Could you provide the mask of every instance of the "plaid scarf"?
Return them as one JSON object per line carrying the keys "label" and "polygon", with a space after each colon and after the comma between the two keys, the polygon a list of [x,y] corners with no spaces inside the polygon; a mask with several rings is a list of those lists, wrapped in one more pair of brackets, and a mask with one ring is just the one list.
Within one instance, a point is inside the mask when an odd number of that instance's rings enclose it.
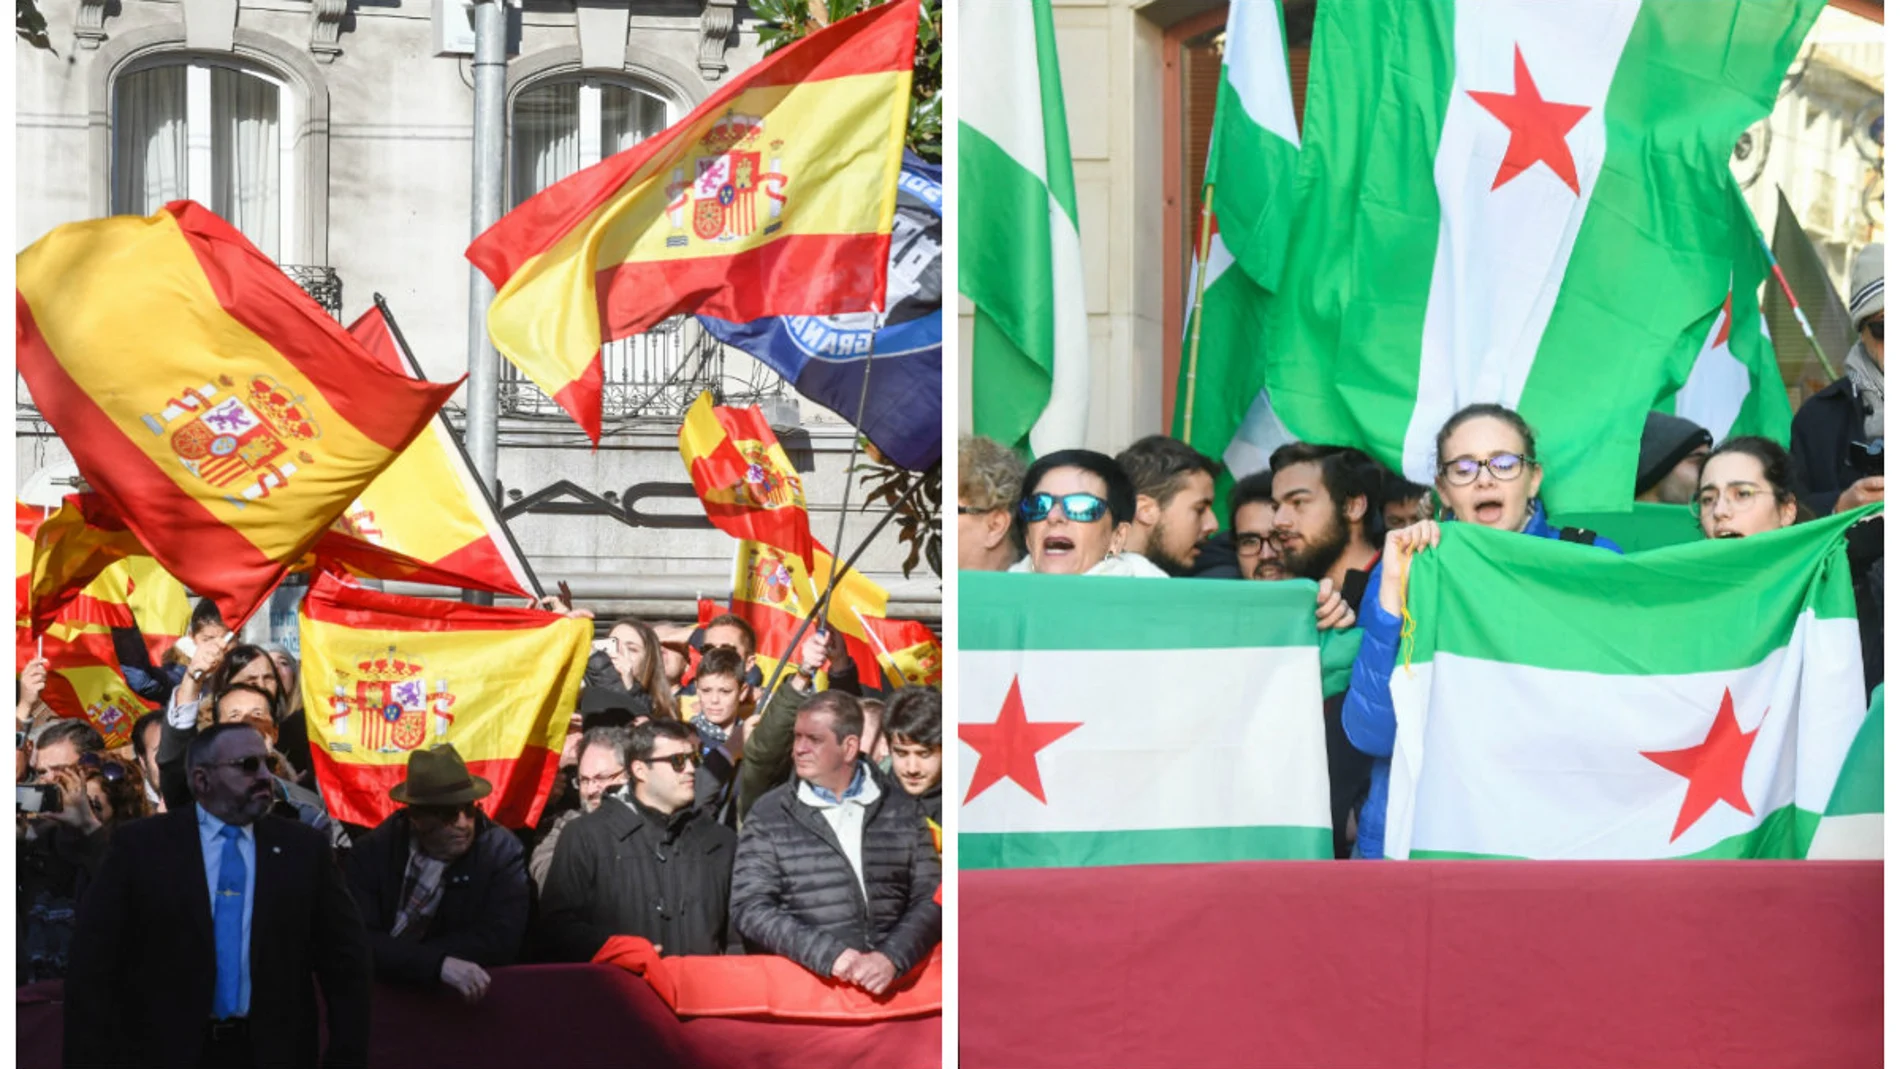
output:
{"label": "plaid scarf", "polygon": [[730,736],[730,730],[716,725],[702,715],[695,715],[690,722],[699,734],[704,745],[710,749],[715,749],[725,744]]}
{"label": "plaid scarf", "polygon": [[398,912],[391,932],[392,936],[401,937],[405,931],[412,931],[412,939],[421,939],[440,904],[443,891],[442,878],[447,866],[446,862],[426,856],[412,844],[405,872],[401,907]]}

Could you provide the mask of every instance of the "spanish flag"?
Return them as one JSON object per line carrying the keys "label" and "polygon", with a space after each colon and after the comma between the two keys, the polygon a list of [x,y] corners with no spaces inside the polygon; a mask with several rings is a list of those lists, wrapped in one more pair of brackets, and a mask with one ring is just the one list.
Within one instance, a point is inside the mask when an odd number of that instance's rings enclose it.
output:
{"label": "spanish flag", "polygon": [[[33,537],[31,580],[26,603],[34,635],[42,633],[55,619],[82,620],[111,627],[132,627],[134,623],[130,602],[119,596],[104,604],[85,591],[108,569],[130,556],[144,555],[144,548],[97,494],[72,494],[64,499],[60,508],[38,525]],[[121,567],[107,585],[117,594],[129,594],[129,578]]]}
{"label": "spanish flag", "polygon": [[187,631],[192,610],[192,604],[185,587],[149,555],[127,557],[122,564],[127,576],[128,588],[127,600],[153,663],[157,665]]}
{"label": "spanish flag", "polygon": [[834,24],[764,59],[665,131],[549,187],[507,215],[470,245],[466,255],[499,289],[487,320],[496,348],[565,409],[597,444],[601,431],[602,344],[649,330],[670,315],[692,311],[739,323],[777,315],[825,315],[872,311],[881,308],[909,101],[920,0],[897,0]]}
{"label": "spanish flag", "polygon": [[[365,542],[427,566],[433,575],[447,578],[456,586],[532,598],[534,585],[526,564],[469,463],[445,417],[438,413],[428,426],[360,495],[338,520],[335,531],[343,537]],[[378,363],[393,373],[420,380],[420,371],[402,354],[381,306],[373,306],[349,327],[350,333]],[[436,578],[416,578],[416,571],[384,555],[358,551],[327,534],[322,549],[363,577],[435,582]],[[381,560],[393,574],[381,574],[376,563]]]}
{"label": "spanish flag", "polygon": [[18,256],[16,278],[18,366],[43,415],[71,449],[80,472],[170,574],[214,600],[233,627],[245,620],[299,558],[424,427],[458,385],[420,383],[377,366],[354,340],[272,262],[225,222],[193,202],[175,202],[150,217],[119,216],[60,226]]}
{"label": "spanish flag", "polygon": [[742,540],[754,540],[798,556],[808,570],[815,568],[814,545],[802,480],[758,407],[734,408],[713,405],[710,392],[703,392],[689,409],[679,435],[680,453],[709,520],[718,528]]}
{"label": "spanish flag", "polygon": [[493,820],[510,827],[529,827],[538,820],[554,777],[591,648],[592,623],[539,610],[471,606],[460,602],[403,597],[350,586],[327,574],[318,577],[302,606],[300,624],[304,704],[315,772],[333,817],[348,822],[374,826],[398,808],[387,792],[405,778],[408,756],[417,749],[452,742],[475,774],[488,780],[495,790],[481,804]]}
{"label": "spanish flag", "polygon": [[[119,562],[92,580],[36,638],[28,621],[28,603],[23,594],[16,604],[16,668],[22,668],[37,655],[48,660],[48,678],[41,699],[61,717],[86,720],[99,730],[110,748],[129,742],[133,723],[151,707],[133,692],[119,669],[111,629],[120,623],[129,625],[133,616],[124,603],[124,562]],[[44,522],[44,510],[16,502],[16,595],[31,583],[35,537]]]}
{"label": "spanish flag", "polygon": [[[816,607],[836,563],[824,546],[815,547],[819,569],[814,578],[794,555],[762,543],[742,540],[735,564],[732,611],[750,624],[758,634],[758,666],[763,677],[770,679],[805,616]],[[881,676],[880,667],[859,616],[883,616],[888,602],[888,592],[854,569],[845,572],[826,611],[828,625],[844,633],[846,649],[857,666],[860,682],[871,684]]]}
{"label": "spanish flag", "polygon": [[861,616],[860,621],[869,636],[885,675],[894,688],[911,685],[941,688],[943,675],[943,652],[941,642],[927,626],[915,620],[893,620]]}

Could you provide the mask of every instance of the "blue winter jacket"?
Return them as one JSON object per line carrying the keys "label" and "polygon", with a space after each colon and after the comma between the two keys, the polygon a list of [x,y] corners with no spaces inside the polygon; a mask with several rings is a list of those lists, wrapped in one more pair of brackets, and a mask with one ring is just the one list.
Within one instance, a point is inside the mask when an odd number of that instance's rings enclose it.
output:
{"label": "blue winter jacket", "polygon": [[[1402,620],[1386,611],[1378,599],[1384,559],[1370,574],[1358,619],[1364,635],[1351,671],[1351,682],[1342,713],[1342,725],[1352,745],[1373,758],[1369,791],[1358,818],[1357,853],[1365,858],[1382,858],[1391,757],[1393,751],[1396,722],[1389,684],[1397,658]],[[1523,534],[1550,539],[1560,538],[1560,529],[1549,524],[1541,502],[1534,501],[1531,516]],[[1620,554],[1620,546],[1598,535],[1593,544]]]}

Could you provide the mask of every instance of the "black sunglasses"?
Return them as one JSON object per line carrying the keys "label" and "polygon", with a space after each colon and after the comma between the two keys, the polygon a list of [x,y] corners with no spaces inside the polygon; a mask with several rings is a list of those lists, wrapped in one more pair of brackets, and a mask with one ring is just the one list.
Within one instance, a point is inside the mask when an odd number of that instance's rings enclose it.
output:
{"label": "black sunglasses", "polygon": [[1875,340],[1884,342],[1884,318],[1869,320],[1862,325],[1872,336]]}
{"label": "black sunglasses", "polygon": [[642,763],[649,764],[668,763],[676,773],[683,773],[689,764],[695,768],[700,767],[703,761],[701,754],[695,750],[682,753],[677,753],[661,757],[636,759]]}
{"label": "black sunglasses", "polygon": [[258,755],[251,755],[242,758],[224,761],[203,762],[203,767],[235,767],[247,775],[254,775],[262,768],[266,767],[266,758]]}
{"label": "black sunglasses", "polygon": [[128,775],[127,769],[120,762],[106,759],[95,753],[88,752],[80,755],[79,766],[84,769],[97,771],[105,782],[115,784],[124,781]]}

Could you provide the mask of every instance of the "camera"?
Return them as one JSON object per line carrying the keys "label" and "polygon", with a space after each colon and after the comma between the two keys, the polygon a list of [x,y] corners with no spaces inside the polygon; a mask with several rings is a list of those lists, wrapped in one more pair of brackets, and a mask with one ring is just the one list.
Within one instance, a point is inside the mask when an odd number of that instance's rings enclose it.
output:
{"label": "camera", "polygon": [[16,788],[16,807],[18,812],[29,814],[56,813],[63,809],[63,804],[60,791],[56,784],[18,784]]}
{"label": "camera", "polygon": [[1847,462],[1859,478],[1884,477],[1884,438],[1877,438],[1870,442],[1854,441],[1849,444]]}

